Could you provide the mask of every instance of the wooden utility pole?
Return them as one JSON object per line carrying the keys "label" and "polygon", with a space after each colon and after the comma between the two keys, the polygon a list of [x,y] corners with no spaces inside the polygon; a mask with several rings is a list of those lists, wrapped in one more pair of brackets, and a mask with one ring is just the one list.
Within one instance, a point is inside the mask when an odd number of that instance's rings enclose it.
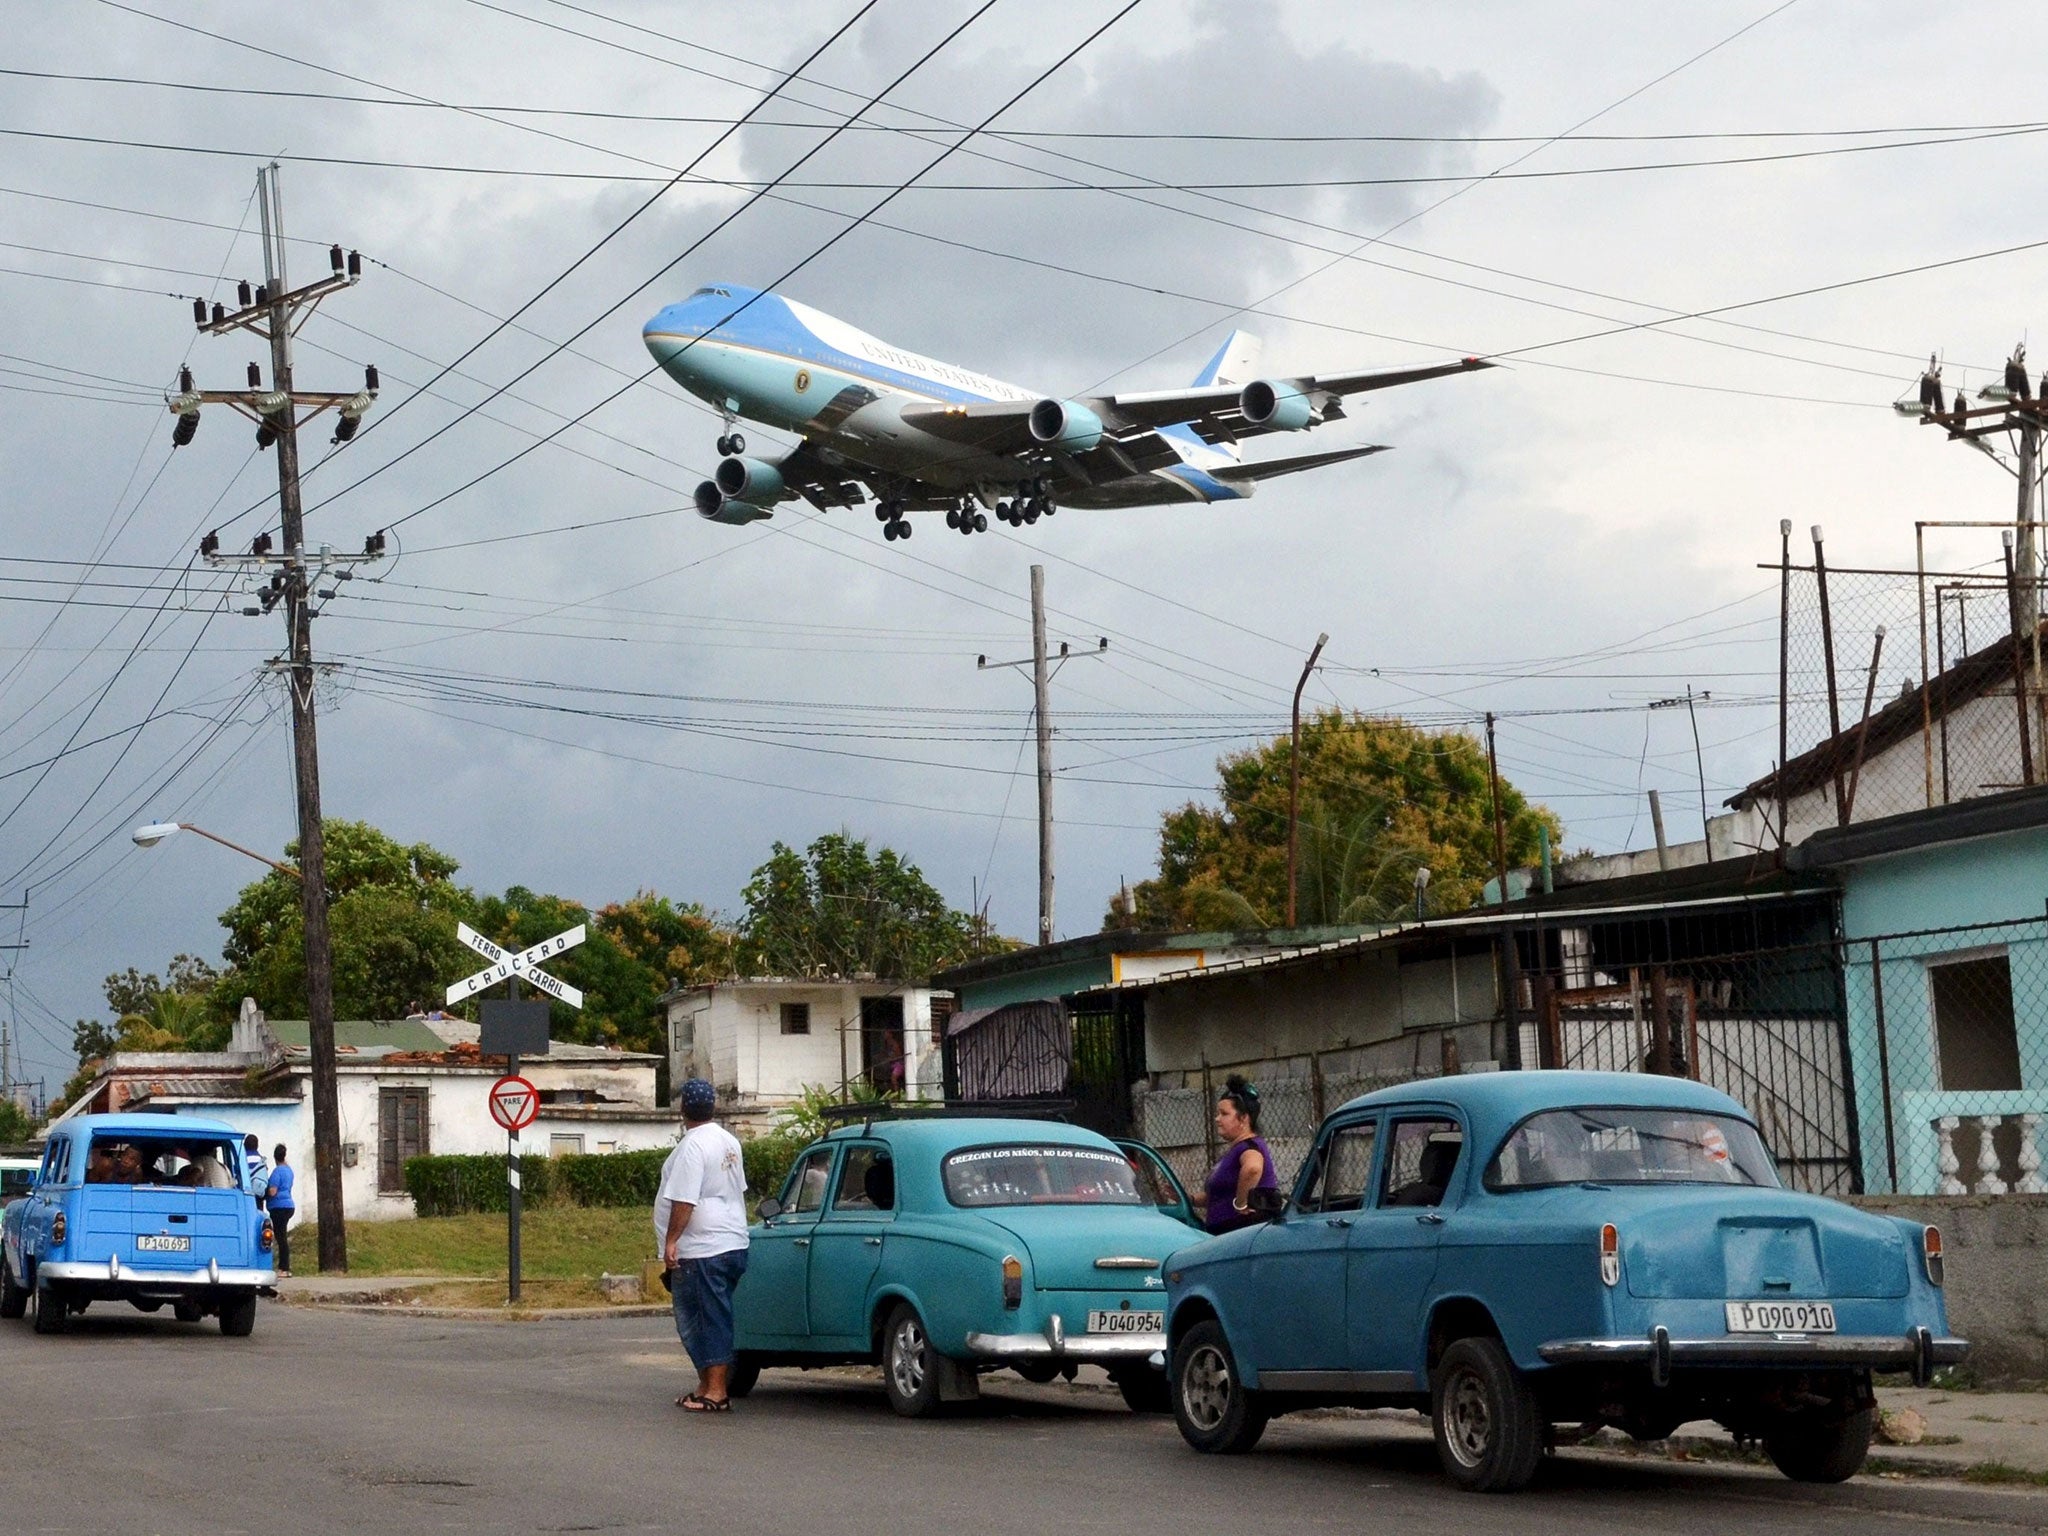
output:
{"label": "wooden utility pole", "polygon": [[214,532],[201,541],[201,554],[213,564],[275,568],[246,615],[284,607],[288,654],[272,667],[284,676],[290,696],[312,1091],[315,1184],[319,1215],[319,1266],[324,1273],[346,1271],[346,1256],[330,938],[315,710],[316,671],[310,634],[317,577],[347,581],[353,564],[383,556],[383,535],[372,535],[361,555],[337,555],[324,547],[309,561],[304,539],[297,432],[301,422],[330,409],[338,411],[335,442],[349,441],[379,385],[374,367],[366,371],[365,388],[348,394],[295,391],[290,340],[307,312],[323,298],[360,280],[360,257],[332,248],[329,275],[295,290],[289,288],[278,165],[272,163],[257,172],[264,259],[264,284],[252,294],[242,283],[236,311],[195,300],[195,320],[204,334],[247,330],[269,341],[272,377],[266,390],[253,363],[246,391],[199,391],[183,371],[180,391],[166,401],[178,421],[172,440],[179,447],[193,440],[202,403],[227,403],[256,422],[258,447],[277,449],[282,550],[274,552],[268,533],[259,535],[246,555],[223,555]]}
{"label": "wooden utility pole", "polygon": [[1293,929],[1297,922],[1297,854],[1298,834],[1300,702],[1305,686],[1328,639],[1327,633],[1319,633],[1293,693],[1291,720],[1287,868],[1287,927]]}
{"label": "wooden utility pole", "polygon": [[[1061,643],[1056,655],[1049,653],[1046,631],[1043,566],[1030,566],[1032,653],[1027,659],[993,663],[984,655],[976,658],[979,670],[1031,667],[1034,696],[1034,720],[1037,754],[1039,887],[1039,943],[1048,945],[1053,940],[1054,902],[1050,680],[1061,665],[1074,657],[1066,641]],[[1099,655],[1107,651],[1110,642],[1100,637],[1095,652],[1083,654]]]}
{"label": "wooden utility pole", "polygon": [[1490,710],[1485,717],[1486,738],[1500,905],[1505,906],[1509,901],[1508,876],[1505,845],[1504,820],[1500,791],[1495,740],[1495,716]]}

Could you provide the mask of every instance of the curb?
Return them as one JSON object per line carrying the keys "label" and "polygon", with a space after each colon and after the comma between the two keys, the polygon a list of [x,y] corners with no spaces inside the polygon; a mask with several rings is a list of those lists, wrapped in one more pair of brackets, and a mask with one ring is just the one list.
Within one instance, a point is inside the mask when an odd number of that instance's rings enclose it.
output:
{"label": "curb", "polygon": [[359,1299],[360,1293],[352,1293],[349,1300],[280,1298],[286,1304],[297,1308],[372,1316],[503,1322],[571,1321],[622,1318],[668,1317],[673,1313],[670,1306],[642,1304],[602,1307],[493,1309],[411,1305],[400,1299],[378,1301]]}

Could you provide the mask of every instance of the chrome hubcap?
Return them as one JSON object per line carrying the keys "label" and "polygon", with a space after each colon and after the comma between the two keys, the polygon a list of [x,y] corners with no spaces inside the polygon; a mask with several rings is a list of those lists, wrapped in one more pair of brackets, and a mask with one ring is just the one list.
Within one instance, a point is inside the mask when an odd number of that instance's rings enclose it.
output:
{"label": "chrome hubcap", "polygon": [[1487,1455],[1491,1436],[1491,1413],[1483,1382],[1473,1372],[1460,1371],[1446,1386],[1443,1404],[1444,1436],[1451,1453],[1461,1465],[1470,1468],[1477,1468]]}
{"label": "chrome hubcap", "polygon": [[1183,1368],[1181,1380],[1181,1399],[1187,1418],[1196,1428],[1206,1432],[1215,1430],[1223,1421],[1234,1389],[1229,1364],[1220,1349],[1212,1345],[1205,1345],[1193,1350]]}
{"label": "chrome hubcap", "polygon": [[924,1351],[926,1342],[919,1321],[914,1317],[905,1317],[892,1333],[889,1366],[890,1379],[898,1395],[906,1399],[914,1398],[921,1392],[925,1375]]}

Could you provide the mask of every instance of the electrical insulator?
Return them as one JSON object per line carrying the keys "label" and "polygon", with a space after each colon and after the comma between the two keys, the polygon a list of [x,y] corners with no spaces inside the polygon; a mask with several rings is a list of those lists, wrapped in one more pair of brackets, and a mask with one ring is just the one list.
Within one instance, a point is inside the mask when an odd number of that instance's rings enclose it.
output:
{"label": "electrical insulator", "polygon": [[243,308],[251,307],[253,302],[251,286],[245,279],[238,283],[238,304]]}
{"label": "electrical insulator", "polygon": [[250,553],[259,557],[268,554],[272,547],[272,540],[270,534],[266,531],[256,536],[252,541]]}
{"label": "electrical insulator", "polygon": [[199,423],[199,411],[193,410],[178,415],[175,422],[172,441],[174,448],[185,446],[193,440]]}
{"label": "electrical insulator", "polygon": [[338,416],[332,440],[336,445],[350,442],[356,434],[361,417],[344,414]]}
{"label": "electrical insulator", "polygon": [[211,558],[218,553],[220,543],[218,530],[213,530],[203,537],[200,546],[201,557]]}
{"label": "electrical insulator", "polygon": [[194,379],[189,367],[180,367],[180,393],[194,393]]}
{"label": "electrical insulator", "polygon": [[255,290],[255,304],[264,305],[269,302],[269,294],[267,285],[259,284]]}
{"label": "electrical insulator", "polygon": [[347,262],[347,274],[352,279],[359,279],[361,275],[361,260],[359,252],[353,250],[348,253]]}
{"label": "electrical insulator", "polygon": [[223,305],[217,302],[212,307],[212,324],[219,325],[224,322],[226,313]]}
{"label": "electrical insulator", "polygon": [[378,368],[373,364],[365,367],[365,387],[367,392],[374,396],[379,392],[380,384]]}
{"label": "electrical insulator", "polygon": [[269,449],[276,441],[278,434],[270,419],[266,417],[257,426],[255,441],[259,450]]}
{"label": "electrical insulator", "polygon": [[251,361],[247,366],[247,375],[248,387],[252,389],[260,389],[261,381],[261,375],[259,365]]}
{"label": "electrical insulator", "polygon": [[194,298],[193,306],[196,325],[203,327],[207,322],[207,309],[206,302],[200,298]]}
{"label": "electrical insulator", "polygon": [[343,272],[344,259],[341,247],[337,244],[330,248],[330,261],[332,270],[337,276]]}
{"label": "electrical insulator", "polygon": [[385,552],[386,544],[386,532],[380,529],[374,532],[366,538],[364,552],[366,556],[376,557],[381,555]]}

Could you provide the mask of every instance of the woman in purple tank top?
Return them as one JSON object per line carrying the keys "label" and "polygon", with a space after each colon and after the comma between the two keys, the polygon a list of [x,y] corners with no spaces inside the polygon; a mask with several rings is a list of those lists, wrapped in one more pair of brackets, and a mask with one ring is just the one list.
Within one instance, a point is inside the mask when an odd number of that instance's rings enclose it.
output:
{"label": "woman in purple tank top", "polygon": [[1248,1197],[1254,1189],[1278,1189],[1278,1179],[1271,1151],[1257,1132],[1259,1101],[1257,1090],[1243,1076],[1232,1073],[1218,1099],[1213,1120],[1226,1148],[1202,1189],[1192,1200],[1203,1211],[1206,1228],[1210,1233],[1223,1233],[1263,1219],[1249,1209]]}

